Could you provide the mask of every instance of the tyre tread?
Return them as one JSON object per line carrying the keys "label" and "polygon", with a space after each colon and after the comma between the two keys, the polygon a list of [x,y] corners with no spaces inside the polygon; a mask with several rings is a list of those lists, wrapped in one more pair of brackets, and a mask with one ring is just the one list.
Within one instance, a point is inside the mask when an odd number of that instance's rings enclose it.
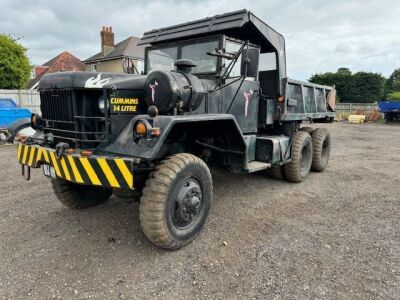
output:
{"label": "tyre tread", "polygon": [[313,159],[311,169],[312,170],[316,172],[323,172],[326,167],[328,163],[324,166],[322,162],[322,150],[324,141],[328,138],[330,139],[328,130],[324,128],[316,128],[312,134],[313,150],[314,148],[313,155]]}
{"label": "tyre tread", "polygon": [[292,153],[290,162],[284,166],[284,171],[287,181],[298,183],[303,181],[304,179],[300,173],[300,157],[302,148],[306,140],[309,139],[312,147],[311,139],[310,134],[305,131],[300,130],[294,134],[293,139],[291,153]]}
{"label": "tyre tread", "polygon": [[198,164],[205,168],[209,172],[207,165],[200,158],[188,153],[181,153],[170,156],[159,164],[150,175],[143,190],[141,201],[139,208],[139,216],[141,225],[144,233],[151,242],[158,246],[166,249],[175,250],[180,248],[190,243],[195,237],[195,235],[184,241],[179,241],[175,239],[170,235],[168,227],[163,215],[166,203],[168,199],[169,188],[172,184],[179,172],[183,170],[188,164]]}

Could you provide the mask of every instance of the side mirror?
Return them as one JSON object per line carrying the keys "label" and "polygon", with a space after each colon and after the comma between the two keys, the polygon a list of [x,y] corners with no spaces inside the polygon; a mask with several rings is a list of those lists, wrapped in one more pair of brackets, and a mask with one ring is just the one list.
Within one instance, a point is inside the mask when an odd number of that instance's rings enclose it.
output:
{"label": "side mirror", "polygon": [[259,55],[259,49],[249,48],[251,49],[245,49],[242,51],[241,60],[241,76],[248,77],[256,77],[258,73]]}

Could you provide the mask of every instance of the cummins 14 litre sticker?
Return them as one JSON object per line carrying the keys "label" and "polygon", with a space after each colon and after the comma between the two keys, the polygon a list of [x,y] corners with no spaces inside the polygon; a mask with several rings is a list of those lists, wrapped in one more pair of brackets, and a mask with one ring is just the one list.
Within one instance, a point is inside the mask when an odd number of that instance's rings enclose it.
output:
{"label": "cummins 14 litre sticker", "polygon": [[139,98],[122,98],[112,97],[110,100],[110,108],[112,113],[134,113],[138,111]]}

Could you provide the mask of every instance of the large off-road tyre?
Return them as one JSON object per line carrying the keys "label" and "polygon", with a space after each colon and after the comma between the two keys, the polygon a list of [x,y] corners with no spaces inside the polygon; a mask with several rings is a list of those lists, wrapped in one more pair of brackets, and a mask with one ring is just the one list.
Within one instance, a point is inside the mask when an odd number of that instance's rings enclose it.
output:
{"label": "large off-road tyre", "polygon": [[60,179],[52,179],[52,185],[53,189],[59,201],[69,208],[78,209],[83,209],[95,206],[105,202],[112,195],[112,190],[100,187],[92,186],[81,185]]}
{"label": "large off-road tyre", "polygon": [[293,136],[292,140],[291,157],[291,161],[287,164],[284,167],[286,179],[291,182],[299,183],[305,180],[310,171],[312,161],[313,153],[312,140],[310,135],[306,132],[302,131],[297,131]]}
{"label": "large off-road tyre", "polygon": [[199,158],[193,155],[185,153],[181,153],[172,156],[161,162],[149,176],[143,189],[139,211],[141,225],[144,233],[151,242],[160,247],[173,250],[179,249],[191,242],[199,233],[206,222],[212,200],[213,189],[211,175],[207,165]]}
{"label": "large off-road tyre", "polygon": [[313,145],[313,158],[311,168],[311,170],[318,172],[324,171],[328,164],[330,156],[331,144],[331,140],[330,135],[327,129],[323,128],[318,128],[311,134]]}
{"label": "large off-road tyre", "polygon": [[140,195],[135,189],[135,191],[120,189],[115,189],[114,188],[113,193],[117,198],[122,200],[124,202],[128,203],[132,203],[139,202],[140,200]]}
{"label": "large off-road tyre", "polygon": [[303,127],[298,130],[306,132],[311,135],[312,133],[315,129],[316,128],[310,127]]}
{"label": "large off-road tyre", "polygon": [[286,179],[285,175],[284,168],[283,166],[274,166],[269,169],[266,170],[266,174],[270,177],[274,179],[281,180],[282,180]]}

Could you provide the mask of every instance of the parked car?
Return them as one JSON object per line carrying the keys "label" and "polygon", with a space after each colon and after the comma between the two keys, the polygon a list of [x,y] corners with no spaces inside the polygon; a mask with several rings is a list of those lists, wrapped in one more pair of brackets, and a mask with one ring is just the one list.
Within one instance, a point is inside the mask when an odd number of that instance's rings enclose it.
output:
{"label": "parked car", "polygon": [[12,139],[18,134],[22,134],[30,136],[34,134],[34,131],[31,127],[31,122],[30,120],[32,113],[28,108],[22,108],[18,107],[16,103],[13,99],[9,98],[0,98],[0,140],[5,141]]}

